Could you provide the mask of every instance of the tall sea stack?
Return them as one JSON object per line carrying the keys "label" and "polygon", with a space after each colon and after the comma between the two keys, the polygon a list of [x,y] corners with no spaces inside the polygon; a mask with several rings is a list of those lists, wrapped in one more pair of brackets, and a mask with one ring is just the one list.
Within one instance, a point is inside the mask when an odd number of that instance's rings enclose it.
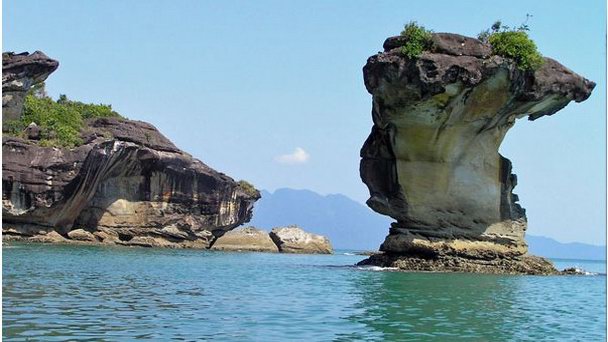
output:
{"label": "tall sea stack", "polygon": [[384,51],[369,58],[363,70],[366,88],[373,97],[372,115],[374,124],[371,133],[361,149],[360,175],[371,193],[367,203],[373,210],[396,219],[380,249],[383,253],[373,256],[362,263],[412,270],[544,274],[556,272],[547,260],[528,255],[524,236],[527,224],[525,211],[518,203],[518,197],[512,192],[518,180],[511,172],[511,162],[497,152],[507,132],[519,118],[526,117],[530,120],[553,115],[572,101],[581,102],[589,97],[595,84],[568,69],[553,59],[545,58],[541,67],[535,71],[523,71],[512,60],[491,54],[491,46],[476,39],[455,34],[437,33],[432,35],[432,48],[416,58],[408,58],[400,49],[407,41],[401,36],[388,38],[384,44]]}

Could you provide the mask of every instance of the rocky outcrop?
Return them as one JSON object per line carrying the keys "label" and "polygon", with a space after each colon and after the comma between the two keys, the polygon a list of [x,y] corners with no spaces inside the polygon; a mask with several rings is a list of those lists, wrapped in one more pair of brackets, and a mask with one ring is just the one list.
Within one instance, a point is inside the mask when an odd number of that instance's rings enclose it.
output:
{"label": "rocky outcrop", "polygon": [[[408,59],[399,49],[405,42],[403,37],[391,37],[384,44],[385,51],[369,58],[363,70],[366,88],[373,97],[372,115],[374,126],[361,151],[360,175],[371,193],[367,203],[372,209],[396,220],[381,248],[385,255],[374,257],[366,262],[417,270],[419,265],[428,264],[434,269],[475,271],[480,269],[464,265],[472,260],[493,263],[510,263],[513,273],[528,273],[527,267],[547,273],[539,264],[526,256],[527,250],[524,238],[527,223],[524,209],[518,203],[518,197],[511,192],[518,182],[511,170],[511,162],[497,152],[507,132],[519,118],[536,119],[554,114],[572,101],[581,102],[589,97],[595,84],[571,71],[553,59],[547,58],[541,68],[534,72],[519,70],[511,60],[490,54],[492,48],[476,39],[453,34],[439,33],[433,35],[433,48],[416,59]],[[482,269],[489,271],[497,268],[490,266]]]}
{"label": "rocky outcrop", "polygon": [[[10,239],[24,239],[43,236],[56,232],[68,240],[90,241],[92,235],[98,243],[116,243],[124,245],[207,248],[215,238],[251,219],[253,203],[260,198],[258,190],[243,186],[224,174],[216,171],[178,148],[149,123],[118,118],[98,118],[87,122],[81,133],[83,144],[72,149],[43,147],[34,139],[3,136],[2,176],[3,188],[3,236]],[[33,83],[42,81],[58,64],[39,52],[31,55],[6,53],[3,56],[3,89],[18,90],[25,93]],[[21,110],[16,97],[7,102],[11,111]]]}
{"label": "rocky outcrop", "polygon": [[3,123],[7,120],[18,120],[21,114],[25,95],[32,85],[42,82],[59,66],[58,62],[48,57],[39,50],[31,54],[25,53],[15,54],[11,52],[3,53],[2,58],[3,62],[2,75],[2,117]]}
{"label": "rocky outcrop", "polygon": [[268,252],[275,253],[280,251],[267,232],[251,227],[245,227],[243,228],[238,228],[228,232],[221,237],[217,239],[211,248],[212,250],[229,251],[245,251]]}
{"label": "rocky outcrop", "polygon": [[319,254],[329,254],[333,253],[333,249],[329,240],[327,237],[306,232],[297,226],[291,226],[287,227],[280,227],[272,229],[270,233],[270,237],[278,247],[279,251],[283,253]]}

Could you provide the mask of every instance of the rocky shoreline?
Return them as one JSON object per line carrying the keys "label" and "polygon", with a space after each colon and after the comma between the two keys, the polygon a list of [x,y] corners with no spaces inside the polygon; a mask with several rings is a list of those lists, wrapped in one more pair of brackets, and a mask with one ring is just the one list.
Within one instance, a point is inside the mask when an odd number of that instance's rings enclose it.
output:
{"label": "rocky shoreline", "polygon": [[[141,247],[179,248],[207,249],[215,251],[248,252],[284,253],[293,254],[333,254],[333,249],[328,238],[320,235],[309,233],[296,226],[274,227],[270,233],[253,227],[240,227],[230,231],[218,238],[209,246],[205,243],[194,241],[170,241],[164,237],[137,236],[127,241],[123,241],[118,234],[112,231],[103,230],[89,231],[82,229],[73,229],[63,236],[56,231],[49,231],[43,230],[30,236],[26,236],[22,234],[11,234],[12,230],[8,227],[3,234],[3,242],[21,242],[90,245]],[[180,234],[176,229],[175,234]]]}

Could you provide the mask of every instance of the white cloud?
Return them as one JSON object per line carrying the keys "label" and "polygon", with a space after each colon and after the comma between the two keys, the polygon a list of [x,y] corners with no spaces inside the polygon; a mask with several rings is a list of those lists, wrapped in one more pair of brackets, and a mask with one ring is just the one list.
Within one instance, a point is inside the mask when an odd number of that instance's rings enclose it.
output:
{"label": "white cloud", "polygon": [[301,164],[306,163],[310,158],[310,154],[300,147],[296,147],[292,153],[288,154],[280,155],[275,157],[275,161],[282,164],[292,165],[297,164]]}

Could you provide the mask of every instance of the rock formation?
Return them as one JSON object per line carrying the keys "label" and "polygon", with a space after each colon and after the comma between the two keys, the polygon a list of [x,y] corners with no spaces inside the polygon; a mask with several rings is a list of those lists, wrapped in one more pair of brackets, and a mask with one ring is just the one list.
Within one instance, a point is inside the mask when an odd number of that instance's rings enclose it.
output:
{"label": "rock formation", "polygon": [[[39,241],[59,241],[58,235],[67,240],[87,241],[95,238],[97,242],[144,246],[193,247],[207,248],[213,240],[250,219],[254,202],[260,197],[259,192],[249,186],[244,186],[180,150],[149,123],[118,118],[89,119],[81,132],[82,144],[71,149],[40,146],[37,140],[28,139],[35,127],[30,126],[25,138],[3,135],[2,179],[3,187],[3,235],[5,239],[32,239]],[[30,54],[3,53],[3,120],[21,116],[24,95],[32,85],[43,80],[57,67],[58,63],[39,52]]]}
{"label": "rock formation", "polygon": [[56,61],[47,57],[44,53],[37,51],[32,54],[25,53],[15,54],[11,52],[3,53],[2,92],[2,116],[3,122],[7,120],[14,120],[19,118],[21,114],[25,95],[32,85],[42,82],[58,67],[59,63]]}
{"label": "rock formation", "polygon": [[332,254],[333,250],[330,242],[328,238],[324,236],[309,233],[296,226],[274,228],[270,233],[251,227],[238,228],[229,232],[217,239],[211,247],[212,250],[231,251],[246,251],[269,252],[291,253],[298,254]]}
{"label": "rock formation", "polygon": [[290,226],[284,227],[273,228],[270,233],[270,237],[278,247],[279,251],[283,253],[321,254],[329,254],[333,253],[333,249],[329,240],[327,237],[306,232],[297,226]]}
{"label": "rock formation", "polygon": [[279,252],[279,250],[267,232],[251,227],[245,227],[243,228],[238,228],[228,232],[214,242],[211,248],[212,250],[231,251],[241,251],[272,252]]}
{"label": "rock formation", "polygon": [[476,39],[453,34],[433,33],[433,48],[412,60],[403,55],[400,48],[405,42],[403,37],[391,37],[384,44],[384,51],[369,58],[363,70],[366,88],[373,97],[372,115],[374,124],[371,133],[361,149],[360,175],[371,193],[367,203],[372,209],[396,220],[381,248],[384,254],[374,256],[363,263],[417,270],[442,270],[510,273],[553,273],[551,264],[541,259],[528,256],[524,236],[527,225],[525,211],[518,203],[518,197],[511,192],[518,182],[511,170],[511,162],[497,152],[500,144],[517,119],[526,117],[530,120],[552,115],[572,101],[581,102],[589,97],[595,84],[571,71],[553,59],[546,58],[542,67],[534,72],[519,70],[511,60],[491,54],[491,47]]}

